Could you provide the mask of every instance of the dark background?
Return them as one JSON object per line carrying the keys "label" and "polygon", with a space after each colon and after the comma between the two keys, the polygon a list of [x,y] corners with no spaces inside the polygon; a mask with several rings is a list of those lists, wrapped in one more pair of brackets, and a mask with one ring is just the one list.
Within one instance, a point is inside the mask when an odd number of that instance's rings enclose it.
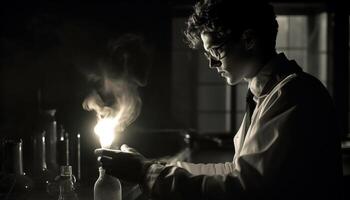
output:
{"label": "dark background", "polygon": [[[117,38],[124,33],[138,33],[143,35],[146,41],[155,47],[153,71],[151,75],[149,84],[144,93],[151,97],[150,104],[158,107],[156,112],[152,112],[152,115],[162,115],[169,116],[169,98],[169,83],[171,75],[168,69],[170,65],[170,27],[171,11],[168,3],[100,3],[63,5],[53,4],[28,4],[12,5],[8,7],[3,7],[1,42],[2,53],[1,58],[1,81],[2,96],[1,109],[3,123],[2,132],[23,132],[15,129],[27,129],[27,126],[18,126],[33,120],[32,114],[38,106],[37,93],[40,88],[42,95],[42,106],[57,108],[57,119],[63,123],[74,129],[78,120],[75,116],[81,109],[82,101],[89,91],[84,75],[81,70],[93,68],[96,64],[97,60],[103,56],[108,42],[111,38]],[[150,125],[154,120],[150,119],[146,126],[165,127],[169,126],[168,120],[158,116],[157,123]]]}
{"label": "dark background", "polygon": [[[116,38],[125,33],[135,33],[143,35],[146,42],[154,49],[152,58],[153,66],[147,87],[141,88],[140,93],[143,103],[141,114],[131,127],[139,130],[158,129],[185,129],[194,128],[192,122],[184,123],[176,117],[177,113],[173,111],[172,72],[172,18],[188,16],[194,1],[128,1],[124,0],[107,3],[35,3],[13,3],[1,7],[1,32],[0,39],[1,47],[0,90],[1,94],[0,111],[0,137],[28,139],[32,134],[37,119],[38,107],[47,108],[53,108],[57,110],[56,117],[58,124],[62,124],[73,135],[79,132],[82,136],[83,161],[85,166],[91,164],[91,171],[96,170],[96,165],[92,151],[99,146],[97,141],[92,132],[96,119],[94,113],[84,111],[81,105],[83,100],[91,89],[83,73],[84,69],[93,70],[99,58],[104,55],[108,41],[112,38]],[[330,41],[332,45],[332,69],[329,75],[334,81],[332,92],[341,122],[343,137],[348,133],[349,87],[348,69],[349,13],[346,6],[328,1],[273,1],[276,3],[287,2],[305,5],[316,3],[322,3],[323,9],[332,14],[333,26],[333,36]],[[176,99],[177,103],[188,104],[188,99]],[[38,97],[38,91],[41,91],[42,100],[39,106]],[[89,170],[83,168],[83,176],[89,176]],[[280,12],[289,13],[288,8],[281,7]],[[193,116],[184,116],[194,121]],[[190,90],[190,84],[183,90]],[[190,108],[187,112],[195,111]]]}
{"label": "dark background", "polygon": [[[15,3],[2,7],[1,28],[1,84],[0,128],[1,138],[24,138],[24,149],[30,149],[26,144],[34,130],[37,122],[38,108],[46,109],[53,108],[57,109],[56,118],[58,125],[62,124],[72,137],[79,132],[82,137],[82,153],[84,164],[89,163],[96,167],[93,150],[99,147],[98,141],[92,132],[96,119],[95,114],[82,110],[82,103],[84,99],[92,89],[87,81],[83,72],[88,69],[93,71],[98,60],[103,57],[109,40],[120,36],[126,33],[134,33],[142,35],[147,43],[154,49],[153,60],[153,68],[149,80],[148,86],[140,90],[143,106],[141,114],[133,126],[137,128],[148,129],[156,129],[171,128],[174,124],[171,119],[170,108],[170,89],[171,74],[170,70],[171,18],[171,3],[151,1],[117,1],[113,3],[58,4],[52,3]],[[41,94],[41,102],[38,101],[38,94],[39,90]]]}

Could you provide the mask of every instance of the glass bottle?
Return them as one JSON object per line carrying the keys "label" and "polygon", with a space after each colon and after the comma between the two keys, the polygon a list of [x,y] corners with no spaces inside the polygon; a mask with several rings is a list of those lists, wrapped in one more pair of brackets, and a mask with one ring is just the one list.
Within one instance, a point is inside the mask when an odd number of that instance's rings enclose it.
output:
{"label": "glass bottle", "polygon": [[11,200],[24,200],[28,198],[28,193],[32,190],[33,186],[33,182],[31,178],[26,175],[23,169],[23,159],[22,144],[22,140],[5,140],[2,145],[3,151],[2,177],[0,185],[1,191],[6,191],[6,199]]}
{"label": "glass bottle", "polygon": [[75,178],[72,173],[72,166],[61,166],[61,173],[59,179],[57,180],[59,192],[59,195],[58,200],[78,200],[78,197],[75,191],[74,183],[76,182],[75,179]]}
{"label": "glass bottle", "polygon": [[46,103],[48,103],[44,97],[45,97],[45,92],[43,96],[43,88],[39,88],[37,92],[37,118],[35,130],[37,132],[45,131],[45,137],[46,141],[45,145],[46,151],[46,168],[51,172],[55,174],[59,172],[57,161],[57,155],[56,151],[57,141],[57,122],[55,118],[56,111],[57,110],[52,107],[53,106]]}
{"label": "glass bottle", "polygon": [[56,110],[54,109],[48,109],[42,111],[42,117],[41,121],[43,130],[45,130],[46,134],[45,136],[46,140],[46,162],[48,170],[49,170],[55,173],[58,173],[57,155],[56,151],[57,141],[57,123],[55,117]]}
{"label": "glass bottle", "polygon": [[112,176],[106,174],[104,169],[101,167],[99,167],[99,177],[96,181],[94,185],[94,200],[121,200],[122,198],[122,192],[121,185],[120,181],[116,178]]}
{"label": "glass bottle", "polygon": [[34,157],[33,155],[34,160],[32,168],[32,171],[35,184],[35,189],[40,191],[44,191],[47,186],[47,183],[53,179],[54,175],[54,173],[49,170],[48,171],[46,160],[46,136],[45,138],[46,133],[43,129],[42,131],[37,131],[32,138],[33,138],[32,143],[33,141],[33,151]]}
{"label": "glass bottle", "polygon": [[57,150],[57,161],[60,166],[64,165],[68,165],[66,164],[70,162],[67,161],[66,152],[66,147],[65,134],[65,130],[62,124],[58,128],[58,133]]}

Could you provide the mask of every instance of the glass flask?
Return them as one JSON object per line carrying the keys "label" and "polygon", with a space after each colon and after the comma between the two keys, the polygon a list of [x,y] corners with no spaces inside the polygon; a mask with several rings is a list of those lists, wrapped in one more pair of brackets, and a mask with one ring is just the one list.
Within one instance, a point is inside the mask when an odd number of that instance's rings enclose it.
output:
{"label": "glass flask", "polygon": [[105,169],[101,167],[99,167],[99,176],[94,185],[94,200],[121,200],[122,198],[122,192],[121,185],[120,181],[116,178],[105,173]]}
{"label": "glass flask", "polygon": [[4,199],[11,200],[23,200],[28,199],[28,194],[32,191],[33,187],[33,182],[31,178],[24,173],[23,166],[23,160],[22,143],[22,139],[18,140],[5,140],[2,144],[2,168],[0,176],[1,177],[0,188],[1,194],[0,199],[2,199],[2,195],[4,195]]}

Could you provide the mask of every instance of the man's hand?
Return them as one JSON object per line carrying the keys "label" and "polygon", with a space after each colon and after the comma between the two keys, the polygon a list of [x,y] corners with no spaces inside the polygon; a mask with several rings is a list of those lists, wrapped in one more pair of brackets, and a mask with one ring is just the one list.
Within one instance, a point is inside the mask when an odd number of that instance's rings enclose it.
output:
{"label": "man's hand", "polygon": [[98,156],[98,160],[102,163],[102,167],[105,169],[107,174],[114,176],[121,179],[129,182],[138,183],[142,182],[143,178],[145,175],[147,169],[151,162],[144,157],[139,153],[133,149],[125,145],[121,145],[121,150],[101,149],[96,149],[94,153]]}

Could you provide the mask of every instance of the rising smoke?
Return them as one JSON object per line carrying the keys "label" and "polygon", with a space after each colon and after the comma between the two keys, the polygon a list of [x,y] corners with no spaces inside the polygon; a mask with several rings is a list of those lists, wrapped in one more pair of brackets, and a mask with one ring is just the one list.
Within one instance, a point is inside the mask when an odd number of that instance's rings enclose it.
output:
{"label": "rising smoke", "polygon": [[[104,94],[108,94],[108,100],[104,100],[103,95],[96,90],[92,91],[92,93],[84,100],[83,104],[83,108],[89,111],[95,111],[99,120],[106,118],[114,118],[116,121],[116,127],[118,131],[122,131],[134,121],[138,116],[140,112],[141,108],[141,100],[138,93],[137,86],[134,82],[129,80],[126,77],[117,79],[113,79],[106,77],[102,77],[103,83]],[[111,101],[114,104],[110,104]]]}
{"label": "rising smoke", "polygon": [[127,34],[114,41],[110,42],[107,57],[98,62],[97,70],[99,72],[86,74],[89,80],[98,83],[97,86],[83,102],[83,108],[89,111],[96,111],[98,123],[104,120],[104,122],[112,120],[114,132],[123,132],[126,127],[136,120],[140,113],[141,107],[141,100],[139,96],[138,89],[139,86],[144,86],[147,80],[148,69],[150,68],[150,63],[148,51],[143,44],[143,40],[138,36]]}

